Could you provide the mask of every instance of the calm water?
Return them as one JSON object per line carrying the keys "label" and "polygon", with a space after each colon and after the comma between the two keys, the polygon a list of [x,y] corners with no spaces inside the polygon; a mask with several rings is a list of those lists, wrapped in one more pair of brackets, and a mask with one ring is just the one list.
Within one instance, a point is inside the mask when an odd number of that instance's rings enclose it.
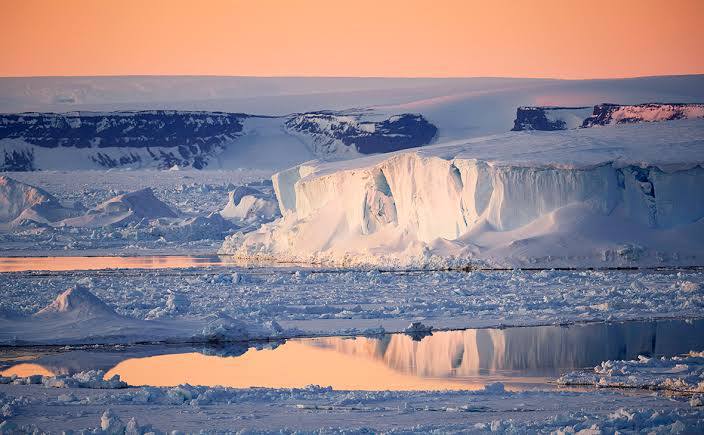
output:
{"label": "calm water", "polygon": [[704,347],[704,320],[664,320],[615,323],[497,329],[475,329],[441,332],[420,339],[401,334],[392,334],[379,337],[334,337],[290,340],[279,343],[244,343],[223,347],[143,346],[66,351],[62,349],[0,349],[0,375],[61,374],[93,369],[104,369],[109,377],[117,373],[130,385],[172,386],[181,384],[241,387],[302,387],[312,384],[342,389],[385,390],[478,389],[490,382],[503,381],[509,389],[521,389],[539,385],[543,388],[549,380],[568,370],[592,367],[605,359],[635,359],[638,355],[671,356]]}
{"label": "calm water", "polygon": [[124,257],[114,256],[96,256],[78,257],[72,256],[60,257],[0,257],[0,272],[41,271],[69,271],[92,270],[115,269],[119,268],[126,269],[155,269],[184,268],[200,266],[231,266],[238,265],[233,257],[222,256],[128,256]]}

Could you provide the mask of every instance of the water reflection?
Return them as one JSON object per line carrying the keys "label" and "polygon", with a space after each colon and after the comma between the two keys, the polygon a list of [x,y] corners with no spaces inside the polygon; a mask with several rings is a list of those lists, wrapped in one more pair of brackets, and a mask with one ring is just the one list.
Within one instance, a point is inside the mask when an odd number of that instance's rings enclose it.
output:
{"label": "water reflection", "polygon": [[118,268],[129,269],[155,269],[184,268],[200,266],[233,266],[238,265],[233,257],[207,256],[136,256],[128,257],[98,256],[72,257],[0,257],[0,272],[39,271],[62,271],[114,269]]}
{"label": "water reflection", "polygon": [[81,350],[40,355],[27,364],[7,358],[3,364],[7,369],[0,373],[4,375],[43,370],[58,374],[98,368],[108,371],[107,376],[118,374],[131,385],[171,386],[186,383],[197,385],[221,385],[235,387],[303,387],[309,384],[329,385],[337,389],[403,390],[438,389],[477,389],[489,382],[505,382],[510,390],[537,384],[544,386],[548,379],[568,370],[592,366],[609,359],[632,359],[640,355],[673,355],[704,347],[704,321],[663,320],[619,323],[497,329],[480,329],[440,332],[417,341],[403,334],[353,338],[337,337],[289,340],[285,342],[208,348],[149,346],[101,350]]}
{"label": "water reflection", "polygon": [[591,367],[604,360],[613,359],[632,359],[640,355],[671,355],[699,348],[704,344],[704,321],[662,321],[585,324],[572,325],[568,327],[555,326],[497,329],[475,329],[443,332],[415,341],[404,335],[387,335],[380,339],[372,338],[343,339],[339,338],[322,338],[310,341],[312,345],[333,349],[338,352],[357,357],[381,360],[388,366],[396,370],[425,377],[468,377],[499,373],[509,376],[513,373],[520,375],[542,375],[555,376],[568,369]]}

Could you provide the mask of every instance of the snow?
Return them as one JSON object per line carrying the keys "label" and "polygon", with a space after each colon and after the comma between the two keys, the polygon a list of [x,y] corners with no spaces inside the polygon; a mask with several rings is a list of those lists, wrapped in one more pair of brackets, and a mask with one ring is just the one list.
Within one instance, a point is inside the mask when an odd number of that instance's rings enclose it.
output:
{"label": "snow", "polygon": [[604,103],[589,107],[518,107],[512,131],[537,130],[550,131],[622,124],[626,123],[659,122],[681,119],[704,118],[704,104],[685,103],[648,103],[635,105]]}
{"label": "snow", "polygon": [[0,176],[0,224],[29,218],[41,221],[58,220],[59,216],[66,214],[61,212],[63,208],[57,199],[45,191],[36,187],[19,182],[7,176]]}
{"label": "snow", "polygon": [[584,120],[592,114],[592,107],[536,107],[526,106],[517,108],[516,117],[512,131],[537,130],[550,131],[580,128]]}
{"label": "snow", "polygon": [[[322,270],[194,268],[158,271],[129,270],[3,274],[4,296],[0,306],[0,338],[35,343],[127,343],[144,340],[169,342],[231,340],[244,337],[277,338],[305,335],[356,334],[372,331],[405,331],[414,332],[458,327],[572,323],[593,320],[701,316],[704,282],[702,271],[519,271],[383,273],[372,271],[340,271]],[[196,431],[204,427],[214,431],[395,431],[406,433],[481,431],[527,432],[578,431],[594,427],[604,431],[700,431],[704,422],[699,396],[670,397],[643,393],[627,394],[612,390],[582,391],[543,389],[515,392],[493,383],[478,391],[341,391],[322,386],[289,389],[212,387],[187,385],[168,387],[130,387],[118,378],[105,378],[105,372],[87,370],[21,377],[0,377],[0,405],[4,427],[74,430],[99,428],[104,420],[108,427],[136,426],[141,429]],[[526,328],[447,332],[449,340],[422,339],[414,347],[414,360],[391,358],[389,364],[412,364],[417,372],[437,376],[477,371],[470,349],[490,338],[489,363],[526,355],[520,362],[530,365],[576,355],[592,355],[617,345],[609,323],[578,323],[569,327],[554,327],[536,340],[527,340]],[[647,321],[628,333],[649,330],[658,337],[658,351],[692,337],[680,329],[660,328]],[[692,358],[700,354],[662,364],[668,378],[696,373]],[[590,345],[553,352],[564,334],[584,334]],[[460,366],[441,364],[427,355],[466,354]],[[343,341],[347,352],[369,352],[364,338]],[[403,356],[401,340],[388,340],[388,355]],[[635,367],[629,374],[643,379]],[[32,317],[44,305],[51,307]],[[651,341],[644,337],[635,346]]]}
{"label": "snow", "polygon": [[79,285],[67,290],[58,296],[52,303],[36,313],[34,316],[38,318],[58,317],[70,314],[78,318],[101,316],[113,317],[117,314],[99,299],[89,292],[87,288]]}
{"label": "snow", "polygon": [[[329,78],[169,77],[0,78],[0,112],[42,111],[47,112],[136,110],[202,110],[283,116],[300,113],[329,110],[362,110],[382,118],[403,113],[420,113],[438,128],[437,142],[470,138],[510,131],[518,106],[592,106],[606,102],[629,104],[657,101],[691,103],[704,103],[704,75],[673,77],[655,77],[609,80],[563,80],[476,78],[450,79]],[[259,137],[245,135],[246,143],[232,149],[219,168],[247,167],[279,169],[311,159],[310,151],[293,137],[280,130],[282,120],[259,118],[244,128],[259,131]],[[257,152],[263,148],[272,149],[271,153]],[[60,159],[55,155],[48,158]]]}
{"label": "snow", "polygon": [[704,120],[682,120],[659,124],[646,124],[597,129],[512,133],[339,162],[309,162],[271,177],[284,217],[249,234],[236,233],[225,240],[220,252],[241,258],[329,264],[338,266],[431,267],[591,267],[685,265],[701,265],[702,221],[704,214],[704,191],[699,188],[704,178]]}
{"label": "snow", "polygon": [[[371,111],[347,112],[330,111],[287,115],[283,117],[251,115],[238,113],[178,111],[137,111],[0,114],[0,170],[26,171],[54,169],[143,168],[178,170],[185,167],[234,169],[239,167],[281,169],[312,158],[337,159],[426,145],[432,140],[438,130],[419,115],[406,114],[389,117]],[[71,125],[82,124],[79,129]]]}

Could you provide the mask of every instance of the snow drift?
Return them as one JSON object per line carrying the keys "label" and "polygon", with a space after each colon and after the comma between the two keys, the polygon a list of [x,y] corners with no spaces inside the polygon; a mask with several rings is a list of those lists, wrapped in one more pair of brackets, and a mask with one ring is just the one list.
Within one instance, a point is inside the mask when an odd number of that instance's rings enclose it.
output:
{"label": "snow drift", "polygon": [[311,162],[277,174],[272,178],[283,218],[248,235],[236,234],[227,239],[220,251],[240,257],[326,263],[340,265],[381,265],[391,267],[441,267],[452,266],[517,267],[667,265],[701,265],[704,245],[704,168],[704,120],[682,120],[659,125],[647,124],[600,129],[581,129],[558,132],[523,132],[428,147],[417,150],[333,163]]}
{"label": "snow drift", "polygon": [[85,287],[78,285],[68,289],[61,294],[50,304],[35,314],[34,317],[47,317],[67,315],[71,315],[78,318],[101,317],[118,317],[117,313],[94,295]]}

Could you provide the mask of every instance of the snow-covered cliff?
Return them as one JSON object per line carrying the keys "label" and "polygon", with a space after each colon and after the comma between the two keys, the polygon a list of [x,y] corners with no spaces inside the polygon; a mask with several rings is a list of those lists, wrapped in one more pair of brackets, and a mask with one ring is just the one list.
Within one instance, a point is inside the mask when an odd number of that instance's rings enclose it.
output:
{"label": "snow-covered cliff", "polygon": [[420,115],[414,114],[402,114],[379,120],[365,120],[362,113],[354,113],[342,114],[334,112],[311,112],[292,116],[285,123],[287,130],[309,136],[317,153],[321,154],[338,153],[350,148],[362,154],[369,154],[394,151],[422,146],[431,142],[437,132],[437,128]]}
{"label": "snow-covered cliff", "polygon": [[577,128],[581,126],[585,118],[592,114],[592,107],[567,107],[533,106],[522,106],[517,109],[516,117],[512,131],[528,131],[532,130],[547,131],[563,130],[568,129]]}
{"label": "snow-covered cliff", "polygon": [[[138,166],[156,162],[155,166],[170,167],[175,165],[190,166],[200,169],[206,166],[208,157],[241,134],[246,115],[217,112],[162,111],[118,112],[25,113],[0,115],[0,139],[11,140],[4,147],[4,167],[8,170],[34,170],[35,156],[42,149],[91,149],[86,157],[100,167],[108,168],[131,165]],[[11,146],[12,142],[17,144],[21,142],[34,146],[25,148]],[[115,155],[115,149],[121,150],[120,155]],[[62,153],[55,153],[57,157]]]}
{"label": "snow-covered cliff", "polygon": [[235,234],[226,240],[221,251],[241,257],[314,262],[341,265],[379,265],[389,267],[433,267],[456,266],[518,267],[667,265],[704,264],[704,224],[704,120],[683,120],[662,124],[629,125],[603,129],[579,129],[556,132],[529,132],[513,133],[340,162],[311,162],[274,175],[273,181],[283,218],[247,235]]}
{"label": "snow-covered cliff", "polygon": [[586,128],[598,125],[605,125],[629,123],[669,121],[679,119],[704,118],[704,104],[693,104],[647,103],[636,105],[602,104],[595,106],[592,115],[584,120],[582,127]]}
{"label": "snow-covered cliff", "polygon": [[381,117],[371,113],[319,112],[272,117],[220,112],[159,110],[130,112],[85,112],[0,114],[0,170],[9,171],[130,167],[152,167],[164,169],[175,167],[190,167],[202,169],[215,163],[222,163],[221,156],[228,157],[223,162],[247,168],[255,158],[272,168],[280,167],[276,146],[284,143],[288,160],[296,163],[315,158],[336,158],[369,154],[426,145],[433,139],[437,129],[420,115],[405,114]]}
{"label": "snow-covered cliff", "polygon": [[562,107],[540,106],[525,106],[517,108],[516,117],[512,131],[529,131],[533,130],[550,131],[611,125],[627,123],[654,122],[669,121],[679,119],[704,118],[704,104],[662,103],[650,103],[630,105],[604,103],[589,107]]}

